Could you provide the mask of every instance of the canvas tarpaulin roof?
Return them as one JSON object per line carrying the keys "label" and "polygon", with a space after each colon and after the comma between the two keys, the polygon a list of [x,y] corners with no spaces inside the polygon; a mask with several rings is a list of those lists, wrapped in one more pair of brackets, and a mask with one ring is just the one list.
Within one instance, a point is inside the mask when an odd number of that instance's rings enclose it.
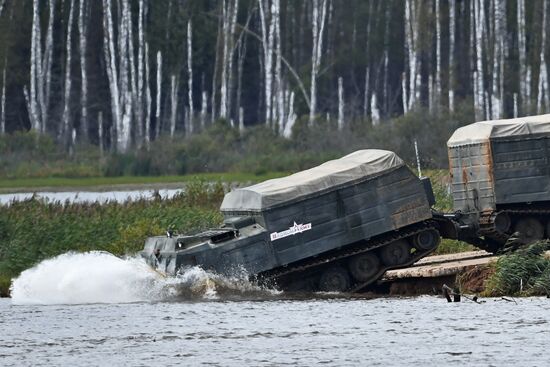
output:
{"label": "canvas tarpaulin roof", "polygon": [[550,134],[550,114],[546,114],[512,119],[494,120],[477,122],[463,127],[456,130],[447,143],[448,147],[472,144],[477,144],[487,142],[493,138],[501,138],[517,136],[523,136],[533,134]]}
{"label": "canvas tarpaulin roof", "polygon": [[286,177],[270,180],[248,187],[234,190],[226,195],[221,206],[221,211],[256,211],[266,209],[296,199],[307,196],[352,182],[371,177],[404,165],[403,161],[393,152],[382,150],[360,150],[339,159],[329,161],[321,165]]}

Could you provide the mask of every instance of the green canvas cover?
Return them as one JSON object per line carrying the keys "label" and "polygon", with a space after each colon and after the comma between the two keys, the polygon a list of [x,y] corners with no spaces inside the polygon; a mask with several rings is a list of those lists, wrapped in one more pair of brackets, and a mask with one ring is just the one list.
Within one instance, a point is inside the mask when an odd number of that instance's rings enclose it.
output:
{"label": "green canvas cover", "polygon": [[310,196],[316,193],[328,191],[334,188],[353,182],[365,180],[404,165],[404,161],[391,151],[371,149],[357,151],[339,159],[329,161],[321,165],[286,177],[270,180],[251,186],[234,190],[226,195],[221,206],[221,211],[261,211],[291,201],[304,197]]}

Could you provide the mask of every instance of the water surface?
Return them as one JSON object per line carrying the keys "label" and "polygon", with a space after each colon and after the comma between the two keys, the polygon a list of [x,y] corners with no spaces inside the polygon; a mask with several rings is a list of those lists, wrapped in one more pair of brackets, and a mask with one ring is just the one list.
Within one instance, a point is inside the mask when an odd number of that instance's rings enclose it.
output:
{"label": "water surface", "polygon": [[467,303],[446,303],[443,299],[434,297],[374,299],[313,299],[248,300],[238,301],[190,301],[119,304],[16,306],[7,299],[0,300],[0,357],[4,366],[13,365],[106,365],[165,366],[188,365],[251,366],[312,365],[321,364],[343,366],[385,366],[404,365],[421,366],[444,365],[456,366],[489,365],[541,366],[550,363],[547,348],[550,332],[550,300],[542,298],[519,299],[516,303],[492,299],[483,304]]}

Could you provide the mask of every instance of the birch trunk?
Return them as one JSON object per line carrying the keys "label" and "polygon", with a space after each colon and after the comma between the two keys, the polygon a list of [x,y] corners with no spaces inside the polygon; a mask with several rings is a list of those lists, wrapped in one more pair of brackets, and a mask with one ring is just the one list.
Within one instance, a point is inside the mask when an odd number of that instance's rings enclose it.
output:
{"label": "birch trunk", "polygon": [[475,25],[475,44],[476,56],[475,63],[476,67],[474,73],[475,85],[475,99],[476,121],[486,118],[485,111],[486,113],[486,107],[484,102],[485,98],[484,83],[483,60],[483,39],[484,33],[485,15],[483,3],[479,0],[475,0],[473,1]]}
{"label": "birch trunk", "polygon": [[442,78],[441,55],[441,27],[440,4],[440,0],[435,0],[436,34],[436,62],[435,81],[434,100],[433,102],[439,106],[441,97],[441,82]]}
{"label": "birch trunk", "polygon": [[529,111],[529,106],[531,102],[529,97],[530,83],[528,83],[527,72],[527,68],[526,45],[527,43],[525,25],[525,0],[517,0],[517,24],[518,40],[519,82],[519,98],[521,102],[521,113],[524,114]]}
{"label": "birch trunk", "polygon": [[30,94],[26,92],[29,109],[29,117],[31,124],[31,129],[40,132],[42,131],[41,114],[39,111],[39,103],[37,98],[39,86],[38,83],[38,79],[40,72],[38,69],[41,62],[42,55],[40,41],[41,43],[40,30],[39,5],[39,0],[33,0],[33,19],[32,23],[31,46],[30,75]]}
{"label": "birch trunk", "polygon": [[64,98],[63,121],[63,125],[62,136],[64,136],[64,140],[68,143],[69,134],[73,133],[72,132],[72,124],[70,120],[70,102],[72,83],[71,73],[72,49],[72,33],[74,14],[74,4],[75,0],[70,0],[69,5],[69,17],[67,25],[66,52],[65,78],[64,89]]}
{"label": "birch trunk", "polygon": [[178,86],[178,82],[175,75],[172,75],[171,78],[171,95],[170,93],[171,99],[171,104],[170,127],[170,137],[174,137],[175,132],[176,128],[177,113],[178,101],[177,94]]}
{"label": "birch trunk", "polygon": [[379,125],[380,121],[380,111],[378,105],[376,94],[377,93],[373,93],[371,97],[371,117],[372,125],[375,126]]}
{"label": "birch trunk", "polygon": [[80,124],[82,139],[88,143],[88,138],[89,130],[88,122],[87,95],[88,91],[87,66],[86,54],[87,46],[87,23],[85,18],[87,15],[87,5],[86,0],[80,0],[78,25],[79,29],[80,64],[81,74],[81,115]]}
{"label": "birch trunk", "polygon": [[144,125],[149,122],[144,121],[147,107],[144,98],[144,90],[146,61],[145,26],[145,21],[146,5],[145,0],[139,0],[138,21],[138,51],[137,74],[137,89],[135,99],[136,97],[136,141],[139,148],[145,139],[144,136]]}
{"label": "birch trunk", "polygon": [[104,146],[103,127],[103,113],[104,112],[100,111],[98,113],[98,138],[99,142],[100,156],[103,157],[104,151]]}
{"label": "birch trunk", "polygon": [[145,42],[145,94],[146,103],[145,118],[145,143],[148,150],[150,145],[151,133],[150,129],[151,125],[152,101],[151,89],[150,68],[149,50],[149,46],[147,42]]}
{"label": "birch trunk", "polygon": [[205,91],[203,91],[201,95],[201,100],[202,98],[201,105],[201,127],[204,131],[205,126],[206,118],[208,107],[208,93]]}
{"label": "birch trunk", "polygon": [[312,31],[313,37],[312,48],[312,65],[311,78],[310,101],[310,113],[309,122],[312,126],[316,113],[317,95],[317,78],[319,71],[321,62],[323,39],[324,28],[326,16],[326,9],[327,5],[326,0],[313,0],[312,19]]}
{"label": "birch trunk", "polygon": [[0,134],[3,134],[2,135],[6,133],[6,110],[5,112],[6,104],[6,62],[5,60],[2,76],[2,84],[1,103],[0,128]]}
{"label": "birch trunk", "polygon": [[104,47],[104,53],[106,66],[106,70],[109,83],[109,87],[111,98],[111,111],[112,125],[111,141],[116,150],[118,141],[117,137],[118,133],[117,129],[119,124],[119,120],[121,115],[120,110],[120,95],[118,85],[118,72],[116,62],[116,56],[114,44],[114,29],[112,15],[112,11],[109,0],[103,0],[103,19]]}
{"label": "birch trunk", "polygon": [[188,77],[188,102],[189,118],[187,122],[188,131],[190,135],[193,134],[194,107],[193,104],[193,85],[192,50],[192,25],[191,20],[189,20],[187,30],[187,55]]}
{"label": "birch trunk", "polygon": [[455,54],[455,34],[456,30],[455,21],[455,10],[456,0],[449,0],[449,68],[448,91],[448,99],[449,109],[452,113],[455,107],[454,106],[455,71],[455,62],[454,58]]}
{"label": "birch trunk", "polygon": [[161,51],[157,51],[157,75],[156,79],[157,83],[156,98],[156,115],[155,113],[156,121],[156,130],[155,137],[157,140],[160,135],[161,131],[161,99],[162,77],[162,56]]}
{"label": "birch trunk", "polygon": [[338,81],[338,101],[339,99],[338,108],[338,128],[341,132],[342,131],[344,127],[344,110],[345,106],[344,101],[344,97],[343,78],[339,76]]}
{"label": "birch trunk", "polygon": [[[41,110],[42,133],[47,133],[47,125],[49,121],[49,110],[52,73],[52,63],[54,44],[53,30],[55,13],[55,0],[49,0],[49,10],[48,27],[46,37],[46,41],[42,63],[38,62],[41,66],[39,68],[41,77],[39,93],[40,105],[41,103],[40,112]],[[40,45],[40,38],[38,41]]]}
{"label": "birch trunk", "polygon": [[548,97],[548,82],[547,67],[545,59],[546,43],[546,23],[547,2],[543,0],[542,19],[541,39],[540,54],[540,63],[539,82],[538,86],[537,109],[537,113],[541,114],[541,113],[545,112],[547,105],[546,101]]}

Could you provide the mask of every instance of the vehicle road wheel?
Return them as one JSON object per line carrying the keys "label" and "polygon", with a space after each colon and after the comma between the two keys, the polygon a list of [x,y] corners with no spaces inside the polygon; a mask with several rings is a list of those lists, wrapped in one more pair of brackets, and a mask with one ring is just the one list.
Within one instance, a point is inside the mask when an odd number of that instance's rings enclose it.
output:
{"label": "vehicle road wheel", "polygon": [[393,266],[405,263],[410,257],[410,250],[411,248],[408,242],[404,240],[398,240],[383,247],[380,252],[381,258],[383,263],[388,266]]}
{"label": "vehicle road wheel", "polygon": [[529,244],[542,239],[544,236],[544,227],[538,219],[531,217],[519,219],[514,228],[514,232],[519,232],[521,241],[527,244]]}
{"label": "vehicle road wheel", "polygon": [[350,288],[350,278],[346,269],[340,266],[334,266],[326,269],[322,274],[320,278],[319,285],[319,290],[327,292],[343,292]]}
{"label": "vehicle road wheel", "polygon": [[440,236],[438,231],[433,229],[428,229],[430,230],[423,231],[417,234],[413,238],[413,244],[415,248],[422,251],[431,250],[435,249],[439,245],[440,241]]}
{"label": "vehicle road wheel", "polygon": [[353,257],[349,260],[348,265],[350,272],[354,279],[358,281],[364,282],[372,278],[378,271],[380,267],[380,262],[377,256],[373,253],[363,253],[365,254],[360,254]]}

